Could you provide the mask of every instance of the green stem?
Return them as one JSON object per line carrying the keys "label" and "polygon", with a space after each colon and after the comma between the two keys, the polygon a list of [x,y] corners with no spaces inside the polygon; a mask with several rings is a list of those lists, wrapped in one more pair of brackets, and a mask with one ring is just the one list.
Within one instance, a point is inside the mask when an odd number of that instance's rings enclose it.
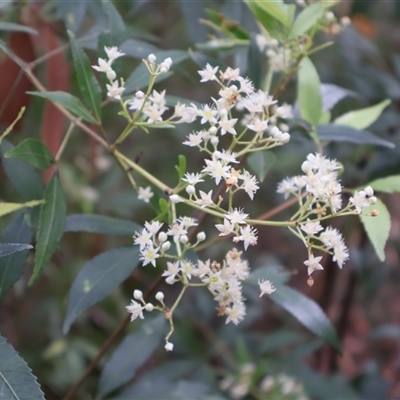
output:
{"label": "green stem", "polygon": [[74,127],[75,127],[75,124],[71,122],[65,135],[58,151],[55,157],[56,162],[59,161],[59,160],[61,156],[70,137]]}

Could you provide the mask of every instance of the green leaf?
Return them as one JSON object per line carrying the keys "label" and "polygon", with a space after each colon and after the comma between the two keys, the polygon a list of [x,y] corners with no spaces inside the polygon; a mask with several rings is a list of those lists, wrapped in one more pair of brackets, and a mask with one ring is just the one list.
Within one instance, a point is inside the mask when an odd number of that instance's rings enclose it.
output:
{"label": "green leaf", "polygon": [[289,27],[291,23],[288,13],[288,8],[286,4],[281,0],[270,1],[256,0],[244,0],[247,5],[252,9],[255,5],[260,8],[264,11],[287,27]]}
{"label": "green leaf", "polygon": [[165,336],[166,320],[162,314],[157,317],[141,322],[139,330],[133,334],[127,335],[111,356],[104,367],[100,376],[98,397],[101,398],[123,385],[135,376],[136,372],[151,355],[157,347],[163,347],[162,339]]}
{"label": "green leaf", "polygon": [[93,70],[90,61],[78,43],[73,33],[68,30],[68,34],[70,38],[72,52],[74,64],[77,76],[78,85],[84,101],[93,112],[96,118],[97,122],[101,122],[101,89],[93,73]]}
{"label": "green leaf", "polygon": [[35,169],[31,165],[16,159],[8,159],[4,157],[5,152],[14,148],[9,141],[5,140],[0,144],[0,151],[2,159],[2,163],[7,176],[12,185],[25,201],[32,200],[43,197],[44,186],[41,178]]}
{"label": "green leaf", "polygon": [[3,257],[8,256],[14,253],[25,250],[32,249],[33,247],[32,245],[23,243],[0,243],[0,257]]}
{"label": "green leaf", "polygon": [[373,106],[354,111],[349,112],[338,117],[334,122],[334,124],[341,125],[349,126],[360,130],[365,128],[369,126],[376,121],[381,114],[384,109],[391,103],[391,100],[387,99]]}
{"label": "green leaf", "polygon": [[255,173],[260,182],[264,180],[266,175],[268,171],[276,161],[276,157],[274,153],[270,151],[266,150],[267,151],[261,151],[252,153],[247,159],[247,163]]}
{"label": "green leaf", "polygon": [[119,45],[125,40],[126,36],[126,31],[124,22],[119,13],[115,7],[112,1],[108,0],[101,0],[102,5],[104,12],[108,15],[109,23],[107,30],[108,36],[110,37],[110,41],[115,45]]}
{"label": "green leaf", "polygon": [[370,186],[376,191],[384,192],[387,193],[391,193],[400,192],[400,175],[392,175],[394,176],[390,176],[383,178],[377,179],[367,184],[366,186]]}
{"label": "green leaf", "polygon": [[24,161],[38,168],[43,169],[47,169],[55,162],[54,158],[46,146],[40,141],[36,139],[28,138],[20,143],[15,147],[4,154],[5,158],[16,158],[20,160]]}
{"label": "green leaf", "polygon": [[[391,225],[390,215],[385,205],[381,200],[377,199],[376,203],[368,207],[363,209],[363,213],[360,215],[360,219],[363,225],[368,237],[371,242],[380,261],[385,261],[385,256],[384,249],[389,236],[390,229]],[[374,217],[368,215],[374,210],[378,210],[378,215]]]}
{"label": "green leaf", "polygon": [[261,7],[258,3],[251,0],[245,0],[245,2],[251,11],[262,26],[269,35],[278,39],[279,40],[284,41],[289,33],[289,26],[286,26]]}
{"label": "green leaf", "polygon": [[353,128],[348,126],[331,124],[322,124],[317,127],[319,137],[321,141],[328,141],[347,142],[359,144],[380,146],[390,148],[395,148],[395,145],[391,142],[380,138],[369,131],[359,130]]}
{"label": "green leaf", "polygon": [[132,247],[112,249],[97,256],[85,264],[77,276],[71,288],[69,296],[67,312],[63,327],[64,335],[68,332],[71,325],[80,314],[88,308],[104,298],[109,294],[130,275],[137,265],[139,261],[139,251],[138,246],[130,246]]}
{"label": "green leaf", "polygon": [[314,3],[302,10],[297,17],[293,25],[289,39],[292,39],[303,34],[304,33],[314,26],[322,15],[325,9],[321,3]]}
{"label": "green leaf", "polygon": [[320,80],[317,72],[313,64],[309,58],[305,57],[300,63],[298,75],[298,86],[297,99],[299,106],[301,117],[308,122],[315,126],[319,123],[322,113],[322,100],[320,90]]}
{"label": "green leaf", "polygon": [[183,178],[186,172],[186,167],[187,165],[186,158],[184,155],[180,155],[178,156],[179,160],[179,164],[176,166],[175,167],[178,172],[180,181]]}
{"label": "green leaf", "polygon": [[252,35],[250,43],[248,50],[248,56],[247,54],[248,63],[248,76],[254,85],[255,89],[261,89],[261,53],[256,40],[256,35]]}
{"label": "green leaf", "polygon": [[33,200],[28,202],[22,203],[12,203],[0,202],[0,217],[28,207],[34,207],[39,205],[43,203],[45,201],[41,200]]}
{"label": "green leaf", "polygon": [[131,236],[137,231],[138,232],[142,230],[142,226],[128,220],[124,220],[100,215],[82,214],[73,214],[68,216],[67,216],[65,228],[64,232],[74,232],[81,231],[93,233],[112,235]]}
{"label": "green leaf", "polygon": [[29,94],[47,99],[66,108],[69,111],[81,118],[87,122],[92,123],[97,123],[96,119],[89,112],[78,98],[68,93],[60,91],[55,91],[53,92],[26,92]]}
{"label": "green leaf", "polygon": [[37,381],[36,377],[32,374],[31,370],[10,344],[6,340],[4,337],[0,336],[0,389],[0,396],[2,399],[13,400],[26,400],[30,399],[41,400],[45,400],[44,395]]}
{"label": "green leaf", "polygon": [[123,52],[127,55],[141,60],[148,57],[149,54],[155,54],[161,50],[157,47],[153,45],[143,41],[136,39],[129,39],[125,41],[125,42],[121,44],[120,49]]}
{"label": "green leaf", "polygon": [[329,344],[341,353],[341,345],[334,328],[332,324],[324,312],[318,304],[303,294],[285,285],[280,285],[276,284],[276,291],[269,295],[270,299],[290,313],[301,323],[311,331]]}
{"label": "green leaf", "polygon": [[[4,298],[8,291],[20,278],[28,256],[28,250],[23,250],[0,259],[0,300]],[[11,242],[30,243],[32,238],[32,234],[31,229],[25,220],[25,214],[19,213],[4,230],[2,234],[1,241],[3,243]]]}
{"label": "green leaf", "polygon": [[66,203],[62,187],[58,175],[53,175],[45,190],[44,195],[45,204],[43,204],[40,211],[38,231],[36,241],[36,249],[34,263],[34,269],[33,274],[29,282],[30,287],[38,279],[41,274],[43,269],[56,249],[64,231],[66,216]]}
{"label": "green leaf", "polygon": [[25,32],[30,34],[37,35],[38,31],[28,26],[15,23],[7,22],[0,22],[0,31],[19,32]]}
{"label": "green leaf", "polygon": [[25,111],[26,107],[25,106],[21,108],[16,118],[15,119],[3,133],[0,137],[0,145],[2,141],[10,132],[11,132],[15,125],[22,117]]}

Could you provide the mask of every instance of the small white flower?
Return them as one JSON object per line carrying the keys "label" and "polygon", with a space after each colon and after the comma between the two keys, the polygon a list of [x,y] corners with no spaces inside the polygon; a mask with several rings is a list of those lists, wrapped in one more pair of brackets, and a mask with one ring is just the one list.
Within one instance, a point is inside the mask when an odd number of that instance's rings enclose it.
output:
{"label": "small white flower", "polygon": [[229,213],[225,215],[225,218],[232,222],[230,223],[237,224],[244,224],[246,223],[245,220],[248,216],[249,215],[245,213],[244,214],[243,209],[239,209],[235,208],[234,210]]}
{"label": "small white flower", "polygon": [[199,193],[201,198],[195,201],[195,204],[197,204],[201,206],[203,208],[207,206],[210,206],[214,204],[212,198],[212,190],[211,190],[207,193],[204,192],[200,190]]}
{"label": "small white flower", "polygon": [[213,68],[210,64],[207,64],[205,68],[202,70],[198,71],[198,72],[202,79],[201,78],[200,82],[203,82],[215,80],[217,79],[216,74],[218,70],[218,66]]}
{"label": "small white flower", "polygon": [[104,47],[104,49],[110,62],[111,62],[117,58],[122,56],[126,54],[121,52],[120,52],[117,47],[113,46],[114,47]]}
{"label": "small white flower", "polygon": [[308,220],[307,223],[301,225],[300,227],[308,236],[312,236],[323,230],[323,228],[320,223],[319,221],[312,221]]}
{"label": "small white flower", "polygon": [[244,242],[244,247],[246,251],[248,247],[251,244],[252,246],[257,244],[257,229],[253,228],[248,225],[244,226],[246,227],[240,227],[240,233],[239,240]]}
{"label": "small white flower", "polygon": [[320,263],[321,258],[322,260],[322,256],[316,257],[311,253],[309,255],[309,259],[303,262],[308,268],[308,273],[309,277],[315,270],[323,270],[323,268],[321,264]]}
{"label": "small white flower", "polygon": [[258,282],[261,292],[260,297],[261,297],[265,294],[271,294],[276,291],[276,289],[271,281],[262,279],[259,279]]}
{"label": "small white flower", "polygon": [[139,317],[140,319],[144,319],[143,313],[142,311],[142,307],[140,304],[133,300],[131,300],[131,304],[128,306],[126,306],[127,311],[130,313],[131,313],[131,321],[133,321]]}
{"label": "small white flower", "polygon": [[202,182],[205,180],[201,179],[201,174],[199,173],[186,173],[184,178],[181,179],[191,185],[195,186],[197,183]]}
{"label": "small white flower", "polygon": [[148,245],[141,253],[140,260],[143,261],[143,266],[144,266],[150,263],[155,267],[156,267],[156,259],[160,257],[158,253],[159,248],[155,248],[151,245]]}
{"label": "small white flower", "polygon": [[143,200],[144,202],[149,203],[150,199],[152,198],[154,194],[151,190],[151,187],[149,186],[145,187],[147,188],[139,187],[138,190],[138,198],[139,200]]}
{"label": "small white flower", "polygon": [[107,95],[117,100],[121,99],[121,95],[125,89],[123,86],[119,86],[119,82],[117,80],[113,82],[112,85],[106,84],[107,92],[108,90]]}

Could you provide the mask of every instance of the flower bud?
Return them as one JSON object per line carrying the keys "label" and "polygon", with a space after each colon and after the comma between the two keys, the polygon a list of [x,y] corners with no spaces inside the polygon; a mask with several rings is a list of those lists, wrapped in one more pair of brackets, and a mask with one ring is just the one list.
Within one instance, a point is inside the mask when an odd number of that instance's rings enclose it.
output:
{"label": "flower bud", "polygon": [[142,291],[138,290],[134,290],[134,293],[133,294],[135,299],[139,300],[143,300],[143,295]]}
{"label": "flower bud", "polygon": [[156,56],[154,54],[150,54],[148,57],[148,61],[151,63],[154,63],[156,60]]}
{"label": "flower bud", "polygon": [[141,91],[140,90],[135,93],[135,97],[138,99],[143,99],[145,96],[145,94]]}
{"label": "flower bud", "polygon": [[176,204],[177,203],[179,203],[183,201],[179,195],[173,194],[175,195],[172,195],[169,197],[170,201]]}
{"label": "flower bud", "polygon": [[163,292],[159,291],[161,292],[157,292],[155,296],[155,297],[159,302],[163,302],[164,296]]}
{"label": "flower bud", "polygon": [[115,70],[114,72],[111,68],[109,71],[108,70],[106,74],[107,78],[111,81],[114,81],[116,77],[116,75]]}
{"label": "flower bud", "polygon": [[169,242],[164,242],[161,247],[161,249],[163,252],[168,251],[171,245],[171,243]]}
{"label": "flower bud", "polygon": [[160,243],[164,243],[167,239],[168,237],[166,233],[164,232],[160,232],[158,235],[158,239]]}
{"label": "flower bud", "polygon": [[147,303],[145,307],[145,310],[149,312],[151,312],[155,309],[154,308],[153,304],[149,303]]}
{"label": "flower bud", "polygon": [[365,193],[367,197],[369,197],[373,196],[374,192],[373,188],[371,186],[367,186],[364,190]]}
{"label": "flower bud", "polygon": [[187,235],[181,235],[179,241],[181,242],[179,243],[186,244],[189,240]]}
{"label": "flower bud", "polygon": [[197,241],[200,242],[204,241],[206,239],[206,235],[205,232],[201,231],[203,232],[199,232],[197,235]]}
{"label": "flower bud", "polygon": [[169,57],[167,58],[163,61],[163,65],[164,64],[168,65],[169,68],[171,66],[173,62],[171,58]]}
{"label": "flower bud", "polygon": [[213,136],[210,141],[212,145],[216,147],[217,146],[219,142],[219,138],[215,136]]}
{"label": "flower bud", "polygon": [[164,65],[161,65],[159,71],[160,74],[164,74],[168,72],[168,68]]}
{"label": "flower bud", "polygon": [[211,135],[215,135],[217,132],[218,131],[217,127],[213,126],[209,128],[209,132]]}
{"label": "flower bud", "polygon": [[186,190],[186,191],[189,195],[193,195],[195,192],[195,187],[192,185],[188,185],[185,190]]}
{"label": "flower bud", "polygon": [[279,141],[283,144],[288,143],[290,139],[290,135],[287,133],[281,133],[281,134],[278,139],[279,139]]}
{"label": "flower bud", "polygon": [[165,346],[165,349],[168,351],[172,351],[174,346],[171,342],[167,342]]}

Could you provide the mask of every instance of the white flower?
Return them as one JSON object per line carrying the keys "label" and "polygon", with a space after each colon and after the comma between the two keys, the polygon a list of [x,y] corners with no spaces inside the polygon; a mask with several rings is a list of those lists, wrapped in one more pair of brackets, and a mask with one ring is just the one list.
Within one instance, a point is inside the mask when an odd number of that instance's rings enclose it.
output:
{"label": "white flower", "polygon": [[364,191],[360,191],[358,192],[356,191],[353,197],[350,197],[349,201],[354,207],[357,213],[359,214],[361,213],[363,208],[368,207],[370,204],[366,196],[366,192]]}
{"label": "white flower", "polygon": [[321,264],[319,263],[322,258],[322,256],[316,257],[311,253],[309,255],[309,259],[303,262],[308,268],[308,275],[310,276],[314,271],[315,270],[323,270],[323,268]]}
{"label": "white flower", "polygon": [[216,74],[218,70],[219,67],[218,66],[213,68],[210,64],[207,64],[205,68],[202,70],[198,71],[198,72],[202,79],[201,78],[200,82],[203,82],[215,80],[217,79]]}
{"label": "white flower", "polygon": [[236,303],[234,303],[232,307],[228,307],[226,308],[226,312],[227,316],[226,323],[232,322],[236,325],[243,319],[246,313],[246,309],[244,303],[240,302]]}
{"label": "white flower", "polygon": [[119,84],[117,80],[113,82],[112,85],[106,84],[107,92],[108,90],[107,94],[108,96],[118,100],[121,99],[121,95],[125,89],[123,86],[119,86]]}
{"label": "white flower", "polygon": [[175,262],[167,262],[167,271],[166,271],[161,275],[166,277],[170,280],[169,281],[173,280],[174,282],[178,280],[175,277],[178,275],[181,270],[180,266],[179,265],[179,261]]}
{"label": "white flower", "polygon": [[100,72],[109,73],[107,72],[113,71],[111,67],[111,61],[107,61],[101,58],[98,58],[98,65],[92,66],[92,68]]}
{"label": "white flower", "polygon": [[259,279],[258,282],[261,292],[260,297],[261,297],[265,294],[271,294],[276,291],[276,289],[271,281],[262,279]]}
{"label": "white flower", "polygon": [[246,223],[245,220],[248,216],[248,214],[244,213],[243,210],[235,208],[234,210],[229,213],[225,215],[225,218],[231,221],[231,223],[236,224],[244,224]]}
{"label": "white flower", "polygon": [[217,123],[217,119],[215,117],[217,113],[217,110],[214,109],[209,107],[208,105],[203,105],[203,107],[202,109],[198,111],[198,115],[203,118],[200,120],[201,124],[208,122],[212,124],[216,124]]}
{"label": "white flower", "polygon": [[218,185],[220,183],[222,178],[227,178],[229,177],[229,173],[230,167],[223,162],[222,162],[216,158],[218,157],[212,156],[214,157],[210,160],[205,160],[207,165],[202,171],[208,173],[211,177],[215,179],[215,183]]}
{"label": "white flower", "polygon": [[[150,222],[145,222],[145,228],[153,235],[154,235],[159,231],[163,224],[164,223],[162,223],[158,221],[154,221]],[[161,231],[160,235],[163,234],[165,235],[165,233]],[[165,240],[161,240],[159,241],[163,242],[167,239],[165,237]]]}
{"label": "white flower", "polygon": [[200,173],[186,173],[185,176],[186,177],[181,179],[191,185],[195,186],[197,183],[205,181],[204,180],[200,178],[202,177]]}
{"label": "white flower", "polygon": [[251,175],[247,170],[243,170],[243,174],[239,176],[241,177],[239,178],[243,180],[243,184],[242,187],[246,192],[249,196],[252,201],[254,197],[254,194],[259,188],[256,177]]}
{"label": "white flower", "polygon": [[175,243],[177,243],[182,235],[186,235],[187,233],[187,231],[184,226],[176,221],[171,225],[170,224],[170,229],[166,232],[168,236],[173,236],[173,239]]}
{"label": "white flower", "polygon": [[159,248],[154,248],[153,245],[148,245],[141,253],[140,260],[143,261],[143,266],[144,266],[150,263],[155,267],[156,267],[156,259],[160,257],[159,256],[158,252]]}
{"label": "white flower", "polygon": [[210,206],[214,204],[212,198],[212,190],[211,190],[207,193],[204,192],[200,190],[199,193],[201,197],[201,199],[196,200],[195,203],[196,204],[200,205],[203,208],[207,206]]}
{"label": "white flower", "polygon": [[308,236],[312,236],[323,230],[323,228],[320,223],[319,221],[312,221],[308,220],[307,223],[301,225],[300,227]]}
{"label": "white flower", "polygon": [[142,306],[137,302],[133,300],[131,300],[131,304],[128,306],[126,306],[127,311],[130,313],[131,313],[131,321],[133,321],[139,317],[140,319],[144,319],[143,313],[142,310]]}
{"label": "white flower", "polygon": [[140,234],[136,232],[134,236],[134,244],[139,245],[140,247],[140,251],[142,251],[145,247],[149,245],[150,247],[152,244],[152,235],[147,229],[143,229]]}
{"label": "white flower", "polygon": [[149,186],[145,187],[147,188],[139,187],[138,190],[138,198],[139,200],[143,200],[144,202],[149,203],[149,200],[153,197],[154,193],[151,191],[151,187]]}
{"label": "white flower", "polygon": [[244,226],[246,227],[240,227],[240,233],[239,240],[243,241],[245,250],[247,250],[248,246],[251,245],[256,245],[257,243],[257,229],[253,228],[248,225]]}
{"label": "white flower", "polygon": [[191,147],[195,147],[200,145],[202,143],[204,135],[204,131],[199,131],[190,134],[187,137],[188,140],[184,141],[183,144]]}
{"label": "white flower", "polygon": [[114,47],[104,47],[104,49],[110,62],[111,62],[117,58],[122,56],[126,54],[121,52],[120,52],[117,47],[113,46]]}
{"label": "white flower", "polygon": [[264,120],[260,120],[259,118],[256,118],[253,122],[252,124],[248,124],[247,127],[252,130],[258,133],[261,133],[265,131],[268,127],[268,121]]}
{"label": "white flower", "polygon": [[221,233],[220,232],[219,236],[225,236],[230,234],[234,232],[235,224],[231,223],[228,219],[225,218],[224,220],[224,224],[216,224],[215,226]]}

